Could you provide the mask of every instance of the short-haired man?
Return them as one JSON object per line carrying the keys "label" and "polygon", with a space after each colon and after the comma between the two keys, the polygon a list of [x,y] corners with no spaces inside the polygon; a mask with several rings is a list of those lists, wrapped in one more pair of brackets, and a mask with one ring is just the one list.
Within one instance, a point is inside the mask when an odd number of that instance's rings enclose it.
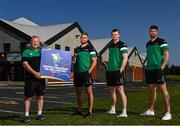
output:
{"label": "short-haired man", "polygon": [[149,107],[147,111],[141,114],[142,115],[146,115],[153,116],[155,115],[154,110],[154,106],[156,98],[156,91],[157,85],[159,86],[162,93],[164,97],[166,109],[166,113],[165,114],[162,118],[162,120],[171,120],[170,105],[170,101],[169,94],[167,90],[166,84],[164,76],[164,72],[163,72],[167,64],[169,57],[168,45],[166,41],[163,39],[158,37],[158,26],[154,25],[152,25],[149,30],[151,39],[146,45],[147,53],[147,57],[146,76],[146,83],[148,84],[151,95],[150,98],[150,102]]}
{"label": "short-haired man", "polygon": [[124,86],[125,82],[124,81],[123,72],[127,63],[128,57],[128,49],[126,44],[120,40],[120,33],[118,29],[113,29],[111,32],[112,38],[112,42],[109,47],[109,58],[107,72],[107,84],[109,88],[110,95],[110,99],[111,107],[109,111],[106,112],[109,114],[116,114],[116,90],[117,90],[121,97],[122,111],[122,113],[116,117],[122,118],[120,117],[128,117],[126,110],[127,106],[127,99],[124,90]]}
{"label": "short-haired man", "polygon": [[92,81],[91,74],[97,63],[97,59],[95,49],[88,43],[89,39],[88,38],[88,34],[86,33],[82,33],[80,37],[80,39],[81,45],[75,49],[75,63],[74,80],[74,85],[76,89],[77,100],[78,110],[72,115],[83,115],[82,112],[83,99],[82,94],[82,87],[85,85],[88,98],[88,112],[83,116],[86,117],[91,117],[92,114],[93,104],[94,99],[92,87],[93,83]]}
{"label": "short-haired man", "polygon": [[25,85],[24,89],[25,101],[25,113],[24,122],[26,122],[26,123],[31,121],[30,118],[29,113],[31,100],[33,95],[36,94],[37,98],[38,113],[36,119],[39,120],[43,120],[46,118],[42,115],[43,101],[43,96],[45,92],[45,79],[41,79],[41,73],[39,72],[40,68],[40,61],[41,53],[40,42],[40,38],[37,36],[32,36],[31,41],[30,40],[31,47],[25,50],[24,51],[22,57],[22,63],[25,70]]}

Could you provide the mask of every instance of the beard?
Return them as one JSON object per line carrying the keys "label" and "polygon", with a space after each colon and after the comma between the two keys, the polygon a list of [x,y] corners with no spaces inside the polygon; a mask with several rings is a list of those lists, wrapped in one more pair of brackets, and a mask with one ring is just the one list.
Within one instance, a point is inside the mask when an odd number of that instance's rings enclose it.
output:
{"label": "beard", "polygon": [[154,35],[150,35],[151,38],[156,38],[158,36]]}

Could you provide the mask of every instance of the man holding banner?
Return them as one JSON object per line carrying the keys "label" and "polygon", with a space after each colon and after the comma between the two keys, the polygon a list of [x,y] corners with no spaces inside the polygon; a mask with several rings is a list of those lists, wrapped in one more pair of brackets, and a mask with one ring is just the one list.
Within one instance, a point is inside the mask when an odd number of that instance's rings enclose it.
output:
{"label": "man holding banner", "polygon": [[86,87],[86,91],[88,96],[88,112],[83,116],[86,117],[91,117],[92,113],[93,105],[94,98],[92,89],[93,81],[92,83],[91,73],[92,71],[95,67],[97,63],[97,59],[95,50],[90,44],[89,46],[88,39],[88,34],[86,33],[82,33],[80,37],[81,45],[75,49],[75,64],[74,81],[74,85],[76,89],[77,100],[78,108],[77,112],[76,112],[72,115],[83,115],[82,112],[83,97],[82,96],[82,87],[84,86]]}
{"label": "man holding banner", "polygon": [[37,97],[38,113],[37,117],[35,118],[38,120],[43,120],[46,118],[42,115],[43,101],[43,96],[45,92],[45,79],[41,79],[41,73],[39,72],[40,66],[41,53],[40,42],[40,38],[37,36],[32,36],[31,41],[31,47],[25,50],[23,53],[22,59],[23,63],[22,63],[25,70],[25,85],[24,89],[25,101],[25,113],[24,122],[26,122],[26,123],[31,121],[29,115],[30,105],[32,97],[36,92]]}

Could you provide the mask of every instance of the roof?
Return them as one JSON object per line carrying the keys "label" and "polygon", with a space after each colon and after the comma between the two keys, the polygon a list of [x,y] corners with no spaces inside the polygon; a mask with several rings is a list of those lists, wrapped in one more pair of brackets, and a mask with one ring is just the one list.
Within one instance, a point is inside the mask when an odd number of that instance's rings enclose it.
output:
{"label": "roof", "polygon": [[23,17],[16,19],[13,21],[12,22],[20,24],[28,25],[33,26],[39,26],[37,24]]}
{"label": "roof", "polygon": [[100,39],[92,40],[90,41],[93,46],[97,52],[97,53],[101,53],[100,52],[112,39],[111,38],[107,38],[105,39]]}
{"label": "roof", "polygon": [[43,43],[59,33],[60,32],[62,31],[73,24],[74,23],[61,24],[46,26],[39,26],[36,24],[24,18],[20,18],[13,21],[11,21],[5,20],[0,18],[0,20],[16,29],[22,32],[31,37],[31,36],[36,35],[40,37],[42,42]]}

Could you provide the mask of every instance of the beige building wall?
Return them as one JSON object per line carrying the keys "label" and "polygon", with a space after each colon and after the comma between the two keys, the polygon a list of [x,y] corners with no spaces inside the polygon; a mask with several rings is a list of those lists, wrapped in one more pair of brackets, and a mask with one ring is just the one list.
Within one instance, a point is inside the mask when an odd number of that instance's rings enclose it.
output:
{"label": "beige building wall", "polygon": [[12,33],[1,27],[0,28],[0,52],[4,52],[4,51],[3,47],[4,43],[10,43],[10,52],[20,52],[20,44],[21,42],[25,42],[25,40],[21,38],[16,35],[15,35]]}
{"label": "beige building wall", "polygon": [[61,50],[65,50],[65,46],[66,46],[70,47],[70,51],[71,51],[73,56],[74,52],[74,48],[75,48],[80,45],[80,41],[78,36],[76,39],[76,36],[81,34],[78,28],[76,28],[74,29],[65,35],[61,38],[59,39],[48,47],[53,48],[55,48],[55,44],[57,44],[61,46]]}

